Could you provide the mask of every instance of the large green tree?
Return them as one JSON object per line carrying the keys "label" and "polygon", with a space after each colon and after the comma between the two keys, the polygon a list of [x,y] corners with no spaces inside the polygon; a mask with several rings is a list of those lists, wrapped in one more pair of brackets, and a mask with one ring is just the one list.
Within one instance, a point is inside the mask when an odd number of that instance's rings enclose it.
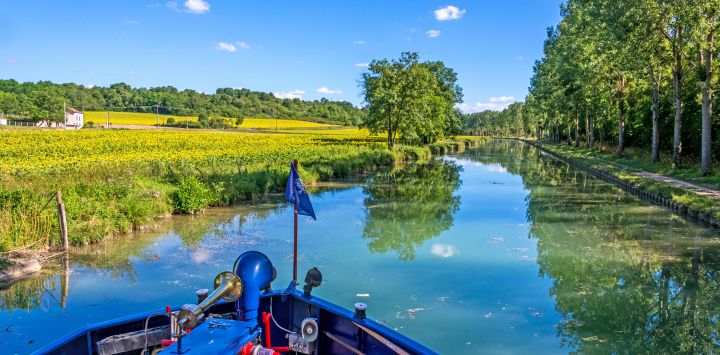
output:
{"label": "large green tree", "polygon": [[392,148],[398,140],[411,144],[426,144],[434,142],[446,135],[453,133],[459,129],[459,113],[454,104],[462,102],[462,91],[457,83],[457,74],[441,62],[420,62],[419,55],[413,52],[404,52],[399,59],[389,60],[385,59],[372,61],[367,72],[363,74],[360,84],[367,110],[362,125],[374,133],[387,132],[387,148]]}
{"label": "large green tree", "polygon": [[60,122],[64,121],[63,110],[63,99],[58,93],[53,90],[44,90],[35,92],[30,96],[35,108],[30,116],[39,121],[45,121]]}

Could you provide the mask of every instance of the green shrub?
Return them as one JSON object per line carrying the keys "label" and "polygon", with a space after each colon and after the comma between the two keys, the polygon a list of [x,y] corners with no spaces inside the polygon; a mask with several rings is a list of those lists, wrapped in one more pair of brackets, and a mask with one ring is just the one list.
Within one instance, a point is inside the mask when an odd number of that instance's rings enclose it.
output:
{"label": "green shrub", "polygon": [[199,212],[216,200],[214,192],[194,176],[189,177],[181,177],[177,183],[178,188],[172,195],[172,200],[174,211],[177,213],[185,213],[194,214]]}
{"label": "green shrub", "polygon": [[404,145],[395,147],[394,150],[396,156],[396,160],[404,161],[409,160],[418,160],[423,159],[428,157],[431,152],[428,148],[421,147],[407,146]]}
{"label": "green shrub", "polygon": [[209,120],[205,126],[205,128],[224,129],[233,127],[232,126],[232,120],[219,117],[214,117],[209,119]]}

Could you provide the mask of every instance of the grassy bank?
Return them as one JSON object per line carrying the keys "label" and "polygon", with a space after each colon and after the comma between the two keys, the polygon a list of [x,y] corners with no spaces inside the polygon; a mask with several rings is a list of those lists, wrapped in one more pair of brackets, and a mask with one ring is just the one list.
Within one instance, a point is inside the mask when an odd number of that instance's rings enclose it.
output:
{"label": "grassy bank", "polygon": [[427,146],[431,153],[437,155],[459,153],[463,152],[466,148],[475,146],[491,140],[493,138],[482,136],[457,136],[450,139],[442,140]]}
{"label": "grassy bank", "polygon": [[720,201],[700,195],[691,191],[649,178],[639,176],[634,172],[638,169],[682,179],[712,188],[716,187],[715,182],[718,177],[702,177],[700,173],[690,168],[680,169],[673,169],[667,164],[652,164],[644,161],[630,152],[623,157],[618,157],[608,152],[573,147],[566,144],[559,144],[544,141],[535,143],[543,149],[568,159],[573,160],[591,168],[607,173],[639,190],[643,190],[662,198],[672,201],[672,206],[668,206],[681,213],[697,217],[704,214],[707,220],[720,220]]}
{"label": "grassy bank", "polygon": [[115,131],[93,130],[66,131],[0,130],[0,251],[22,247],[40,240],[39,245],[58,245],[58,228],[53,192],[61,190],[66,205],[70,240],[73,245],[86,245],[113,235],[129,233],[171,213],[196,213],[208,206],[224,205],[258,198],[267,193],[283,191],[291,159],[299,159],[303,180],[308,184],[392,165],[399,161],[423,159],[430,155],[430,150],[458,151],[476,140],[463,138],[438,144],[446,148],[399,147],[391,151],[385,149],[382,139],[369,136],[361,132],[354,134],[256,134],[180,131]]}
{"label": "grassy bank", "polygon": [[675,166],[672,161],[672,156],[671,152],[665,152],[660,155],[659,162],[653,163],[649,149],[644,149],[633,147],[626,147],[622,156],[616,154],[616,146],[598,145],[593,149],[582,147],[573,147],[566,144],[559,144],[564,149],[570,149],[586,156],[598,158],[625,166],[632,169],[637,169],[672,177],[684,180],[713,189],[720,189],[720,175],[718,172],[720,168],[717,165],[713,167],[714,173],[707,175],[703,175],[699,168],[699,162],[688,157],[684,158],[682,166]]}

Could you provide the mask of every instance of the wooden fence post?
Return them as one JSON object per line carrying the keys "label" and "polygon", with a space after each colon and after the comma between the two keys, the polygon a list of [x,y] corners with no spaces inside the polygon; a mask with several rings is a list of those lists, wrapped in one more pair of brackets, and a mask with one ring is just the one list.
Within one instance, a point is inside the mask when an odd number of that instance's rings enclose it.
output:
{"label": "wooden fence post", "polygon": [[63,241],[63,251],[69,251],[68,231],[67,226],[66,213],[64,204],[62,200],[62,196],[61,191],[57,190],[56,195],[58,214],[59,226],[61,236]]}
{"label": "wooden fence post", "polygon": [[70,272],[69,256],[66,252],[63,258],[64,274],[61,280],[61,302],[60,304],[63,309],[66,307],[69,291],[70,277],[69,279]]}
{"label": "wooden fence post", "polygon": [[68,250],[69,250],[68,230],[67,225],[65,205],[62,200],[62,195],[60,189],[56,192],[59,226],[60,232],[63,242],[63,251],[65,251],[65,255],[63,256],[64,272],[64,276],[61,280],[61,309],[66,307],[69,290],[69,277],[70,271]]}

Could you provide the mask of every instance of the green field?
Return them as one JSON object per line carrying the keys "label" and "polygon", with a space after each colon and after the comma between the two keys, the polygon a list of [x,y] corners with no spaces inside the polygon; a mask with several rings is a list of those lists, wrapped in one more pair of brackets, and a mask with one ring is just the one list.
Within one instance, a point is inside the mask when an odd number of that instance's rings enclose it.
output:
{"label": "green field", "polygon": [[[198,121],[198,116],[158,115],[151,113],[117,112],[89,111],[85,111],[85,122],[92,122],[99,125],[105,125],[108,118],[111,125],[136,125],[153,126],[159,124],[165,124],[170,117],[174,118],[175,122],[186,121],[194,122]],[[262,118],[244,118],[243,123],[237,128],[252,129],[286,129],[321,129],[338,128],[343,126],[332,125],[312,122],[297,120],[282,119]]]}

